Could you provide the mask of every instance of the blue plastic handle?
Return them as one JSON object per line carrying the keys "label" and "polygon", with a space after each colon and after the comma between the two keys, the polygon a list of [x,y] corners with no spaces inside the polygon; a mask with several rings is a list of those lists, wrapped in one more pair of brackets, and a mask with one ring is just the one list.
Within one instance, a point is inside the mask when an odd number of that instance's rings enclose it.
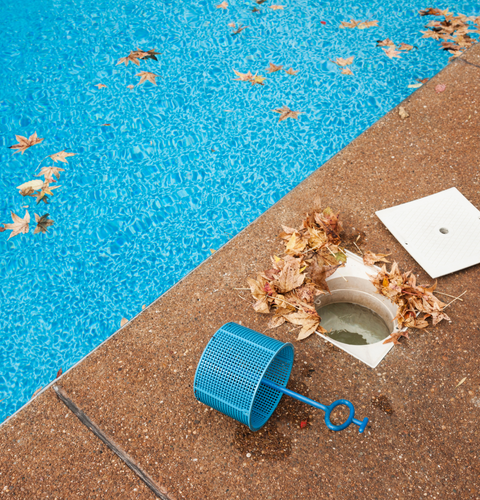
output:
{"label": "blue plastic handle", "polygon": [[[325,412],[325,423],[330,430],[339,431],[348,427],[352,422],[359,426],[359,432],[363,433],[368,423],[368,418],[366,418],[362,421],[354,418],[355,410],[353,404],[349,401],[344,399],[340,399],[334,402],[330,405],[326,406],[307,397],[290,390],[278,384],[277,384],[264,378],[260,382],[266,386],[281,392],[289,396],[312,406],[320,409]],[[346,421],[339,425],[334,425],[330,420],[330,416],[333,409],[343,404],[349,408],[349,415]]]}

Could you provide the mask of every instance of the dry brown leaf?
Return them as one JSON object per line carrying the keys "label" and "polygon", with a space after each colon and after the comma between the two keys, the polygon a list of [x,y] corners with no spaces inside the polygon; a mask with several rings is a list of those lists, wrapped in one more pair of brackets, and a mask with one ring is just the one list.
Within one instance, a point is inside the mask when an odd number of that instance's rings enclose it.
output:
{"label": "dry brown leaf", "polygon": [[320,317],[315,313],[311,314],[301,311],[285,315],[285,319],[289,322],[296,325],[302,326],[302,327],[298,335],[297,340],[302,340],[308,337],[315,332],[320,322]]}
{"label": "dry brown leaf", "polygon": [[216,6],[217,9],[225,9],[223,10],[227,9],[228,5],[228,2],[227,1],[223,1],[223,2],[217,5]]}
{"label": "dry brown leaf", "polygon": [[291,68],[287,69],[289,70],[284,70],[286,74],[294,76],[298,73],[299,70],[293,70],[292,66]]}
{"label": "dry brown leaf", "polygon": [[[65,170],[64,169],[59,167],[52,166],[50,167],[42,167],[40,173],[36,175],[38,176],[44,176],[46,181],[50,182],[54,180],[53,178],[56,177],[58,180],[60,177],[60,172]],[[43,187],[43,183],[44,182],[40,181],[38,182],[42,182],[42,186],[41,187],[35,189],[41,189],[39,188]]]}
{"label": "dry brown leaf", "polygon": [[48,219],[49,213],[45,214],[40,217],[35,212],[34,216],[37,223],[37,225],[34,231],[34,235],[40,232],[42,233],[46,233],[48,229],[48,227],[52,226],[55,222],[52,220]]}
{"label": "dry brown leaf", "polygon": [[348,28],[352,29],[354,28],[362,22],[351,19],[350,22],[348,22],[342,21],[339,27],[342,29]]}
{"label": "dry brown leaf", "polygon": [[125,57],[120,59],[117,63],[117,65],[124,63],[126,67],[130,62],[138,66],[140,65],[139,60],[148,59],[152,59],[157,61],[159,60],[155,57],[161,53],[156,52],[154,48],[147,51],[144,51],[138,48],[134,51],[131,51],[129,55]]}
{"label": "dry brown leaf", "polygon": [[399,116],[400,116],[402,120],[408,118],[410,116],[408,112],[406,111],[404,107],[400,106],[399,109]]}
{"label": "dry brown leaf", "polygon": [[280,121],[290,118],[294,119],[298,119],[299,114],[304,114],[304,112],[296,111],[291,110],[289,107],[285,106],[282,107],[273,111],[280,114],[279,122]]}
{"label": "dry brown leaf", "polygon": [[401,43],[398,48],[398,50],[403,51],[409,51],[413,49],[415,47],[413,46],[405,43]]}
{"label": "dry brown leaf", "polygon": [[268,68],[266,68],[266,72],[267,71],[270,73],[277,72],[283,69],[283,65],[276,65],[270,62]]}
{"label": "dry brown leaf", "polygon": [[300,273],[300,267],[301,259],[292,259],[286,262],[277,279],[273,283],[277,290],[281,293],[286,293],[302,285],[305,278],[305,274]]}
{"label": "dry brown leaf", "polygon": [[254,77],[254,76],[249,70],[247,73],[243,73],[239,72],[234,69],[234,73],[239,77],[233,80],[238,81],[251,81]]}
{"label": "dry brown leaf", "polygon": [[313,260],[308,270],[309,277],[311,278],[312,282],[316,285],[322,290],[330,293],[330,291],[326,279],[332,275],[342,264],[332,265],[318,265],[317,260]]}
{"label": "dry brown leaf", "polygon": [[382,49],[389,58],[392,59],[396,57],[396,58],[400,58],[400,52],[394,49],[396,48],[393,47],[391,47],[387,49]]}
{"label": "dry brown leaf", "polygon": [[283,10],[284,8],[284,6],[282,5],[273,5],[269,6],[270,9],[275,10]]}
{"label": "dry brown leaf", "polygon": [[122,318],[121,321],[121,327],[122,327],[127,324],[129,320],[125,318]]}
{"label": "dry brown leaf", "polygon": [[353,72],[348,68],[343,68],[341,72],[342,74],[349,75],[353,75]]}
{"label": "dry brown leaf", "polygon": [[364,264],[368,266],[372,266],[377,262],[383,262],[388,263],[390,262],[384,258],[392,254],[374,254],[374,253],[370,251],[366,251],[363,256],[363,260]]}
{"label": "dry brown leaf", "polygon": [[155,85],[156,85],[156,77],[160,77],[157,75],[151,72],[142,71],[139,73],[135,75],[141,77],[139,82],[138,85],[140,85],[148,81]]}
{"label": "dry brown leaf", "polygon": [[265,290],[265,286],[267,282],[260,274],[256,280],[248,277],[247,282],[249,285],[253,296],[256,300],[256,302],[253,306],[254,310],[260,313],[267,314],[270,312],[269,306],[267,300],[267,293]]}
{"label": "dry brown leaf", "polygon": [[27,210],[23,218],[20,217],[13,212],[11,212],[11,216],[14,223],[5,224],[4,227],[5,230],[10,230],[12,231],[8,239],[9,239],[19,234],[26,234],[29,230],[30,216]]}
{"label": "dry brown leaf", "polygon": [[73,153],[69,153],[64,150],[57,153],[48,156],[54,161],[55,164],[58,160],[59,161],[63,163],[68,163],[66,159],[68,157],[74,156],[77,154]]}
{"label": "dry brown leaf", "polygon": [[391,40],[388,38],[384,39],[386,40],[378,40],[377,43],[377,47],[395,47],[395,43]]}
{"label": "dry brown leaf", "polygon": [[18,144],[13,145],[8,148],[11,149],[15,149],[19,150],[14,153],[15,154],[21,152],[22,156],[26,150],[34,145],[41,143],[45,139],[41,138],[38,138],[35,131],[28,139],[25,137],[19,135],[15,135],[18,142]]}
{"label": "dry brown leaf", "polygon": [[103,84],[97,84],[95,85],[98,89],[107,88],[107,86]]}
{"label": "dry brown leaf", "polygon": [[354,57],[355,56],[351,56],[351,57],[345,59],[343,58],[338,58],[334,61],[333,62],[339,66],[343,67],[344,66],[350,65],[353,63]]}

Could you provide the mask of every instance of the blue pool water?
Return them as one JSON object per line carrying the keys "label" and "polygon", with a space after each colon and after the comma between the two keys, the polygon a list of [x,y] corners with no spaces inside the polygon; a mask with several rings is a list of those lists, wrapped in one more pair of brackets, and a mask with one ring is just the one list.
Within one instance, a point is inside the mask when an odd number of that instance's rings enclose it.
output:
{"label": "blue pool water", "polygon": [[[320,2],[309,0],[269,0],[254,14],[248,0],[230,0],[228,10],[216,9],[218,1],[124,0],[22,0],[21,4],[0,0],[0,161],[0,223],[11,223],[10,210],[23,217],[27,205],[31,218],[48,212],[55,223],[46,234],[22,234],[7,241],[10,231],[0,232],[0,401],[0,421],[27,402],[37,388],[51,382],[59,368],[66,370],[119,328],[122,317],[131,318],[180,279],[317,168],[413,91],[407,87],[418,78],[431,77],[447,64],[449,55],[439,50],[438,42],[421,38],[420,31],[431,17],[419,17],[418,10],[431,5],[418,0]],[[19,195],[16,186],[34,178],[43,157],[67,148],[76,154],[65,167],[49,207]],[[374,41],[387,38],[419,47],[395,60],[388,59]],[[127,67],[115,63],[137,47],[160,51],[159,61],[147,60]],[[45,141],[18,155],[7,147],[16,143],[15,134],[29,136],[35,132]],[[479,14],[475,0],[456,1],[434,5],[468,15]],[[379,19],[379,27],[363,30],[338,29],[340,21]],[[234,71],[260,73],[268,78],[263,86],[234,81]],[[279,121],[273,110],[285,105],[305,113],[298,120]],[[353,77],[343,75],[329,59],[354,56]],[[162,76],[155,86],[148,82],[132,90],[126,87],[139,81],[138,71],[150,71]],[[264,71],[270,62],[299,70],[297,77]],[[250,26],[237,36],[230,36],[232,21]],[[283,12],[265,8],[274,3],[285,5]]]}

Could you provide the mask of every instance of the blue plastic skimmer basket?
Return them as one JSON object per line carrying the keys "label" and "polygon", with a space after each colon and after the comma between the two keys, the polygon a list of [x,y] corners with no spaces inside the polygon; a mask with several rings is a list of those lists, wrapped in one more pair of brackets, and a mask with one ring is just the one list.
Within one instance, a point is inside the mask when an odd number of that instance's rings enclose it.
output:
{"label": "blue plastic skimmer basket", "polygon": [[200,360],[195,374],[194,387],[195,397],[203,403],[246,425],[253,431],[260,429],[268,420],[277,406],[283,393],[262,383],[262,379],[273,382],[286,388],[294,361],[294,349],[291,343],[284,343],[234,323],[227,323],[216,332],[207,345]]}

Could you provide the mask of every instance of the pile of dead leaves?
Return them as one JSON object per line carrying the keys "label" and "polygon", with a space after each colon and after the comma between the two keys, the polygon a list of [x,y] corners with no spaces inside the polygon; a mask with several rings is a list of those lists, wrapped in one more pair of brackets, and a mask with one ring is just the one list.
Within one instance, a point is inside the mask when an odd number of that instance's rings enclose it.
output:
{"label": "pile of dead leaves", "polygon": [[302,327],[296,340],[305,339],[317,330],[323,333],[327,332],[320,325],[320,318],[316,312],[314,302],[316,296],[330,292],[325,280],[346,262],[346,256],[340,246],[339,234],[342,230],[339,218],[329,207],[322,211],[315,211],[311,214],[307,214],[299,230],[284,226],[280,236],[285,246],[285,252],[281,257],[273,256],[271,268],[259,274],[256,279],[249,278],[248,283],[255,301],[254,310],[264,314],[274,314],[269,323],[269,328],[275,328],[286,322]]}
{"label": "pile of dead leaves", "polygon": [[[429,8],[419,12],[421,16],[425,16],[429,15],[434,16],[444,17],[443,21],[432,20],[424,27],[431,28],[426,31],[422,31],[423,35],[422,38],[432,38],[435,40],[441,40],[442,49],[447,51],[452,54],[451,59],[458,57],[468,48],[477,42],[476,38],[471,37],[469,33],[476,33],[480,34],[480,17],[471,16],[469,17],[462,14],[455,16],[448,9],[444,10]],[[477,29],[471,29],[473,24]]]}
{"label": "pile of dead leaves", "polygon": [[[397,320],[399,329],[407,327],[411,328],[422,329],[429,326],[427,319],[432,317],[432,325],[434,326],[444,319],[451,320],[443,310],[447,306],[432,294],[436,287],[436,282],[433,286],[417,285],[415,275],[411,272],[401,273],[396,262],[393,262],[389,273],[384,265],[377,275],[371,278],[372,282],[377,289],[379,293],[385,296],[398,306],[397,314],[395,318]],[[407,332],[400,331],[388,338],[384,343],[393,342],[396,344],[401,336],[408,336]]]}

